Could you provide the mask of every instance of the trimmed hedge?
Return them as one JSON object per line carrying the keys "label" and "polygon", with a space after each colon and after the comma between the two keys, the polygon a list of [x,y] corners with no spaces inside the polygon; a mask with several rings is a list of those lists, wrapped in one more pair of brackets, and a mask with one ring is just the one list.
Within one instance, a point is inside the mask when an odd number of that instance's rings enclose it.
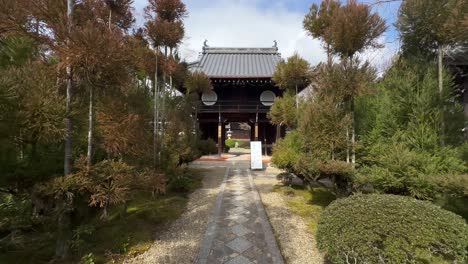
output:
{"label": "trimmed hedge", "polygon": [[239,143],[239,141],[235,139],[229,139],[225,140],[225,145],[230,148],[234,148],[236,143],[240,144]]}
{"label": "trimmed hedge", "polygon": [[250,148],[250,141],[246,140],[231,139],[227,139],[226,141],[225,139],[225,145],[230,148],[235,148],[236,143],[237,143],[239,148]]}
{"label": "trimmed hedge", "polygon": [[318,225],[317,236],[318,247],[325,252],[332,263],[468,263],[468,226],[460,216],[441,208],[430,202],[417,200],[410,197],[382,194],[361,194],[337,200],[330,204],[322,214]]}

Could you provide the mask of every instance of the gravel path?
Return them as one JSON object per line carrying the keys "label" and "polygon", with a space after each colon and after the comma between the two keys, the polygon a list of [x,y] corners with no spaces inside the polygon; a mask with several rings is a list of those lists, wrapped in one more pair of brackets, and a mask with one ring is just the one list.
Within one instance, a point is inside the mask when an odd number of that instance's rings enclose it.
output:
{"label": "gravel path", "polygon": [[205,176],[203,180],[203,187],[190,195],[190,199],[186,211],[181,217],[168,227],[167,231],[157,235],[157,239],[148,251],[132,259],[127,260],[123,263],[153,263],[176,264],[194,263],[196,259],[200,245],[206,230],[220,186],[226,168],[220,167],[211,167],[208,169],[204,169]]}
{"label": "gravel path", "polygon": [[323,256],[318,250],[316,246],[316,242],[314,236],[307,231],[307,225],[301,217],[289,211],[285,202],[280,194],[272,191],[273,188],[278,182],[274,176],[278,173],[269,169],[265,172],[260,172],[256,173],[255,182],[270,221],[278,241],[281,252],[285,259],[286,263],[291,264],[325,264]]}

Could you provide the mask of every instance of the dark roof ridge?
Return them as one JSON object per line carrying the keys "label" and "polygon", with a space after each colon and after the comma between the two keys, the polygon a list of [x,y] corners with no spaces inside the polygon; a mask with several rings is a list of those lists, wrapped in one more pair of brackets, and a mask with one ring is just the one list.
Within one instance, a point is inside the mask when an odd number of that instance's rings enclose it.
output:
{"label": "dark roof ridge", "polygon": [[203,53],[212,54],[274,54],[278,54],[279,55],[277,47],[270,47],[266,48],[260,47],[204,47],[203,49]]}

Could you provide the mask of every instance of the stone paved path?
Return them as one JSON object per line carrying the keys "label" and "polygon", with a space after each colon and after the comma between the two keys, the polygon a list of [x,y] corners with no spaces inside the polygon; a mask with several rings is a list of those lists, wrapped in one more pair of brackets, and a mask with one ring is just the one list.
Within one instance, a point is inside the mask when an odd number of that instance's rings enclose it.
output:
{"label": "stone paved path", "polygon": [[284,263],[265,212],[254,183],[249,169],[237,165],[226,170],[223,183],[215,205],[214,212],[203,241],[200,250],[197,263],[203,264],[208,263],[247,264],[254,263],[276,263],[280,264]]}

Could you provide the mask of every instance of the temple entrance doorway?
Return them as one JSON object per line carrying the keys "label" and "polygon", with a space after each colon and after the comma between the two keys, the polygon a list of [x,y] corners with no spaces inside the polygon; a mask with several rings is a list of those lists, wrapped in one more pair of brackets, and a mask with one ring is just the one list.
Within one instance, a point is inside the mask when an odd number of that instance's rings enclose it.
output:
{"label": "temple entrance doorway", "polygon": [[197,116],[202,139],[212,139],[217,145],[219,155],[228,151],[237,142],[229,139],[238,139],[237,146],[248,149],[251,141],[261,141],[263,154],[270,154],[273,146],[277,140],[284,135],[284,127],[279,127],[272,125],[266,116],[275,100],[283,95],[283,91],[276,85],[272,78],[278,64],[282,59],[275,43],[275,46],[266,48],[235,48],[211,47],[204,45],[198,61],[189,64],[189,70],[193,72],[204,72],[210,80],[212,86],[210,91],[204,91],[199,94],[200,106]]}
{"label": "temple entrance doorway", "polygon": [[248,153],[250,150],[251,132],[252,128],[250,124],[246,122],[229,122],[226,126],[226,140],[225,144],[229,149],[229,153]]}

